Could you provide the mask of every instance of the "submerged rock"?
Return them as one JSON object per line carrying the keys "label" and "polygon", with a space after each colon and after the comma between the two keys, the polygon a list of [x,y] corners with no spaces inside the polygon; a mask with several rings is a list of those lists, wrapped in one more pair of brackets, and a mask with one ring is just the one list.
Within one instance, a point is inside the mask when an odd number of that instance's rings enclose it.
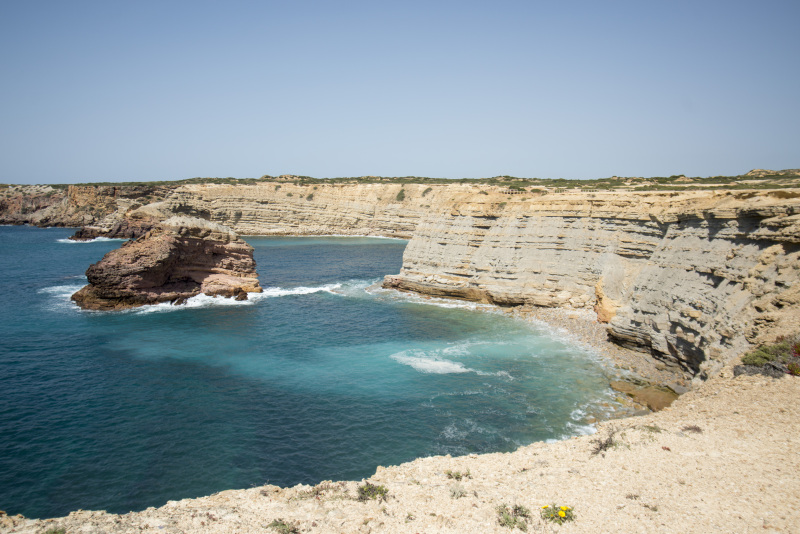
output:
{"label": "submerged rock", "polygon": [[200,294],[247,299],[247,293],[258,293],[262,291],[257,278],[252,248],[227,227],[200,219],[180,216],[171,218],[159,224],[142,236],[105,255],[102,260],[90,266],[86,272],[89,284],[74,294],[71,299],[84,309],[105,310],[121,309],[165,302],[182,303],[188,298]]}

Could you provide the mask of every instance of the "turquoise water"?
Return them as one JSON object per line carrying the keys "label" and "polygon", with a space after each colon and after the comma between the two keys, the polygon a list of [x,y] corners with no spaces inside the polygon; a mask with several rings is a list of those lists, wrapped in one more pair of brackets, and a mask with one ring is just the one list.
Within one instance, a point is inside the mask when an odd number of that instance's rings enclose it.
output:
{"label": "turquoise water", "polygon": [[0,509],[33,517],[61,516],[80,508],[125,512],[223,490],[266,484],[290,485],[370,476],[378,465],[393,465],[422,456],[510,450],[537,440],[556,439],[588,431],[585,414],[599,412],[611,396],[601,365],[587,352],[521,321],[465,304],[431,301],[378,288],[382,276],[399,272],[405,241],[368,238],[251,238],[264,293],[244,303],[204,297],[192,299],[187,307],[158,306],[123,312],[81,312],[68,298],[85,283],[84,270],[121,242],[64,243],[71,230],[0,226],[0,290],[3,297],[0,320]]}

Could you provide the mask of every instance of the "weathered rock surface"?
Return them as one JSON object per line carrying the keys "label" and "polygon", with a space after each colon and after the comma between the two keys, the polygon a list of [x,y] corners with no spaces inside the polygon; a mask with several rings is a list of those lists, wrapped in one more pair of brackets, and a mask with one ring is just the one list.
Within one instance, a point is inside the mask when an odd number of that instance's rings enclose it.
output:
{"label": "weathered rock surface", "polygon": [[253,249],[227,227],[192,217],[173,217],[161,223],[138,239],[127,242],[120,248],[110,252],[99,262],[90,266],[86,273],[89,283],[71,297],[81,308],[97,310],[114,310],[164,302],[179,303],[190,297],[200,294],[247,299],[247,293],[261,292],[252,255]]}
{"label": "weathered rock surface", "polygon": [[36,185],[22,186],[14,185],[0,190],[0,224],[28,224],[40,226],[74,227],[101,223],[111,215],[111,220],[103,225],[108,226],[121,219],[131,209],[160,200],[174,188],[165,186],[99,186],[89,185],[85,186],[71,185],[67,187],[54,187],[46,185]]}
{"label": "weathered rock surface", "polygon": [[496,195],[477,195],[423,219],[406,249],[401,274],[386,277],[384,287],[499,304],[594,309],[600,320],[609,321],[609,335],[622,345],[649,353],[690,375],[712,375],[727,357],[740,353],[752,343],[800,331],[800,194],[791,192],[695,192],[660,193],[600,193],[552,194],[525,200],[508,199],[498,204]]}

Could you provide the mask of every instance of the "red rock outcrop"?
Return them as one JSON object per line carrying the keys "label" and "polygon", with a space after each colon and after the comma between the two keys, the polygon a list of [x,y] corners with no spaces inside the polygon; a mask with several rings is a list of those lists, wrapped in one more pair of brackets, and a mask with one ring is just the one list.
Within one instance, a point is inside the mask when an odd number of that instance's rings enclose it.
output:
{"label": "red rock outcrop", "polygon": [[201,219],[186,217],[172,217],[157,226],[138,239],[127,242],[120,248],[110,252],[100,261],[90,266],[86,273],[89,284],[74,294],[71,299],[84,309],[103,310],[122,309],[163,302],[182,303],[188,298],[202,293],[211,296],[233,297],[239,300],[247,299],[247,293],[258,293],[262,291],[257,278],[252,248],[227,227]]}

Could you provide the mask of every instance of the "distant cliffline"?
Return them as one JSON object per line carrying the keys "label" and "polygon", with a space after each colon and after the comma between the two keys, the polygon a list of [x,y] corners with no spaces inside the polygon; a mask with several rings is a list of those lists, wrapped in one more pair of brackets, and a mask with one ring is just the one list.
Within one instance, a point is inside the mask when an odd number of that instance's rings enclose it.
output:
{"label": "distant cliffline", "polygon": [[70,186],[68,190],[46,191],[47,186],[14,187],[0,195],[0,222],[60,226],[87,225],[84,235],[133,235],[175,214],[188,215],[227,225],[241,235],[374,235],[410,238],[400,274],[387,276],[385,286],[408,291],[509,305],[546,306],[596,310],[599,320],[609,323],[609,335],[622,345],[648,352],[688,376],[714,374],[725,359],[746,349],[749,344],[800,331],[800,193],[789,190],[736,191],[516,193],[486,184],[311,184],[265,182],[247,185],[207,184],[150,187]]}

